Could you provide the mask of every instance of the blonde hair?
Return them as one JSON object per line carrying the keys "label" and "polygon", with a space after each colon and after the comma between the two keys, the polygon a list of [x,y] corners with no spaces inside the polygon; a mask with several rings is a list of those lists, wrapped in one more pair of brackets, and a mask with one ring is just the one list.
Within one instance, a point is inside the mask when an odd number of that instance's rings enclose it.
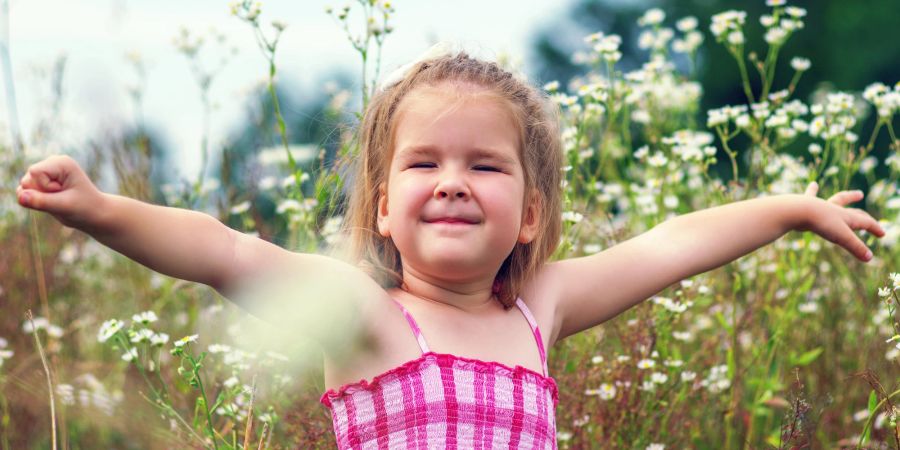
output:
{"label": "blonde hair", "polygon": [[520,129],[520,156],[524,172],[526,196],[537,191],[536,201],[540,212],[538,231],[533,240],[527,244],[517,243],[502,265],[495,279],[494,295],[507,308],[511,307],[524,284],[552,254],[557,246],[561,228],[561,178],[562,152],[558,127],[558,113],[543,93],[523,82],[494,63],[479,60],[461,52],[414,63],[402,78],[373,96],[364,114],[360,131],[360,152],[356,157],[349,202],[344,223],[350,257],[385,288],[402,286],[402,272],[400,255],[392,240],[377,233],[377,209],[379,187],[387,184],[393,149],[397,109],[403,99],[417,87],[434,86],[444,82],[462,83],[479,87],[496,94],[508,102],[515,122]]}

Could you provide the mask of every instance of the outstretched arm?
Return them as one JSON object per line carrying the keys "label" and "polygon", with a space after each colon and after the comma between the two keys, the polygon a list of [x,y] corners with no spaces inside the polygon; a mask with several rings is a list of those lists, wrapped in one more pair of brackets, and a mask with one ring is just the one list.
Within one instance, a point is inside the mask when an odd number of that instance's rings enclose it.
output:
{"label": "outstretched arm", "polygon": [[23,206],[51,214],[64,225],[80,229],[110,248],[159,273],[208,285],[257,315],[273,323],[287,326],[326,345],[347,346],[348,339],[356,339],[353,330],[358,330],[364,336],[367,328],[355,318],[380,302],[370,301],[386,294],[377,283],[356,267],[326,256],[290,252],[264,240],[230,229],[213,217],[196,211],[153,205],[125,197],[101,193],[74,160],[66,156],[53,156],[31,166],[17,188],[18,201]]}
{"label": "outstretched arm", "polygon": [[21,180],[17,190],[17,199],[22,206],[51,214],[64,225],[82,230],[106,246],[157,272],[181,279],[206,284],[225,294],[247,280],[282,268],[307,273],[324,273],[329,271],[352,277],[357,283],[374,282],[351,266],[323,256],[290,252],[271,243],[229,228],[212,216],[197,211],[154,205],[121,196],[104,193],[98,190],[74,160],[67,156],[52,156],[31,166]]}
{"label": "outstretched arm", "polygon": [[81,230],[108,247],[157,272],[177,278],[209,285],[224,294],[245,280],[278,268],[290,267],[301,270],[303,265],[314,267],[326,264],[321,257],[292,253],[264,240],[235,231],[208,214],[191,210],[154,205],[125,197],[101,192],[73,159],[67,156],[52,156],[29,167],[17,188],[17,199],[22,206],[51,214],[64,225]]}
{"label": "outstretched arm", "polygon": [[196,211],[153,205],[125,197],[104,193],[98,190],[74,160],[67,156],[53,156],[31,166],[21,180],[17,192],[18,201],[22,206],[49,213],[65,225],[82,230],[103,244],[155,271],[178,278],[203,283],[220,290],[227,283],[231,264],[235,261],[236,249],[240,241],[239,234],[209,215]]}
{"label": "outstretched arm", "polygon": [[595,255],[562,261],[548,265],[541,277],[544,283],[553,285],[558,294],[555,329],[559,339],[604,322],[679,281],[723,265],[768,244],[791,230],[812,231],[841,246],[863,261],[871,260],[871,252],[852,230],[864,229],[880,237],[884,232],[876,221],[864,211],[843,207],[862,198],[860,191],[846,191],[837,194],[827,201],[808,195],[781,195],[737,202],[676,217],[659,225],[647,232]]}

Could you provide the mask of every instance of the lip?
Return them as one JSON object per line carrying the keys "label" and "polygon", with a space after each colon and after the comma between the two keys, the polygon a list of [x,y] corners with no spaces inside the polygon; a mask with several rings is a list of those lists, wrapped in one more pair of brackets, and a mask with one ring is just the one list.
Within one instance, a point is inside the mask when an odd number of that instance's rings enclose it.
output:
{"label": "lip", "polygon": [[462,217],[437,217],[439,218],[427,219],[425,221],[426,223],[435,224],[441,224],[464,225],[474,225],[478,223],[478,221],[473,219]]}

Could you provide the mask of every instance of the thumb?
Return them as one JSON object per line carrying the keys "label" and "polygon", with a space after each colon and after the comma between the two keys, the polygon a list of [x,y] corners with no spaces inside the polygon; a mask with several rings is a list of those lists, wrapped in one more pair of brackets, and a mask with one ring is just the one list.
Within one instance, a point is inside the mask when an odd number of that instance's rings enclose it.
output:
{"label": "thumb", "polygon": [[813,181],[808,186],[805,191],[805,195],[809,195],[816,196],[818,191],[818,186],[817,182]]}
{"label": "thumb", "polygon": [[31,189],[23,189],[19,188],[17,194],[18,201],[21,206],[41,211],[52,213],[58,212],[59,206],[59,194],[53,193],[46,193]]}

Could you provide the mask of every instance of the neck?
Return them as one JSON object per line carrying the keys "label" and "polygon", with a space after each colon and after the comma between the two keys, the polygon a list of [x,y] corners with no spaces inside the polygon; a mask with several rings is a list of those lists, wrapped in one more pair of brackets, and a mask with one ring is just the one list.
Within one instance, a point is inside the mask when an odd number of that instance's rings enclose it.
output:
{"label": "neck", "polygon": [[437,303],[466,312],[477,312],[500,305],[494,298],[492,290],[495,274],[461,281],[449,281],[440,279],[418,272],[412,268],[404,267],[403,274],[403,285],[402,290],[420,299]]}

